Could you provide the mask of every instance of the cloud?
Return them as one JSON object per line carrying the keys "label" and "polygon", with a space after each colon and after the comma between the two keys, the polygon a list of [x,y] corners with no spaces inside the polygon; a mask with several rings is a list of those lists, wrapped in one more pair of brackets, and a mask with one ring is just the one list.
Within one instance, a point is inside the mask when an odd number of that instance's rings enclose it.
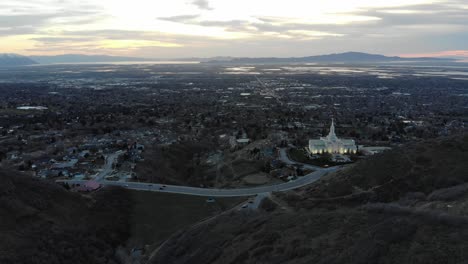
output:
{"label": "cloud", "polygon": [[92,36],[90,37],[81,36],[79,37],[36,37],[30,38],[31,40],[43,43],[44,44],[50,45],[61,44],[65,44],[83,42],[90,42],[96,40],[97,38]]}
{"label": "cloud", "polygon": [[468,12],[465,10],[455,6],[440,4],[428,4],[424,5],[417,5],[405,7],[405,9],[397,8],[391,8],[367,10],[356,14],[367,16],[374,16],[380,18],[378,25],[381,26],[418,25],[425,24],[447,24],[466,25],[466,21],[468,21]]}
{"label": "cloud", "polygon": [[206,0],[196,0],[191,3],[200,9],[205,10],[213,10],[213,8],[211,8],[209,2]]}
{"label": "cloud", "polygon": [[15,28],[18,27],[31,27],[35,26],[36,27],[44,25],[48,20],[54,17],[54,15],[42,14],[35,15],[33,14],[30,14],[26,15],[0,15],[0,23],[1,27]]}
{"label": "cloud", "polygon": [[344,35],[336,33],[320,31],[315,28],[317,27],[309,24],[295,24],[287,23],[287,20],[280,18],[257,18],[254,20],[226,20],[222,21],[218,20],[203,20],[200,15],[182,15],[180,16],[166,17],[158,18],[159,20],[163,20],[188,25],[195,25],[205,27],[213,27],[222,28],[227,32],[235,32],[242,33],[244,37],[249,35],[258,38],[263,35],[266,36],[275,36],[284,38],[309,39],[315,38],[315,39],[324,37],[333,36],[335,37]]}
{"label": "cloud", "polygon": [[[293,0],[269,2],[265,0],[237,0],[235,4],[222,0],[173,0],[163,5],[147,0],[135,0],[131,2],[106,0],[1,0],[0,5],[0,42],[10,36],[17,36],[35,46],[27,51],[41,52],[58,50],[91,52],[104,51],[107,46],[111,52],[131,52],[149,55],[154,54],[181,56],[222,55],[247,56],[296,56],[352,50],[389,54],[429,53],[441,50],[465,50],[468,42],[468,7],[465,0],[409,0],[405,3],[400,0],[376,1],[364,0],[342,2],[342,6],[334,6],[339,0],[319,1]],[[13,43],[6,45],[12,47]]]}
{"label": "cloud", "polygon": [[[0,3],[0,36],[14,36],[38,33],[48,27],[55,27],[69,25],[83,25],[96,22],[105,17],[100,7],[84,3],[80,3],[76,5],[65,6],[55,5],[56,3],[48,5],[41,4],[41,1],[36,1],[26,0],[19,3],[17,1],[5,0]],[[64,1],[57,1],[60,3]]]}
{"label": "cloud", "polygon": [[456,57],[463,57],[468,58],[468,50],[452,50],[448,51],[443,51],[427,53],[423,53],[405,54],[400,55],[403,57]]}
{"label": "cloud", "polygon": [[0,37],[11,36],[25,35],[32,34],[37,31],[36,30],[35,28],[24,26],[26,27],[18,27],[12,28],[10,27],[0,28]]}
{"label": "cloud", "polygon": [[[249,46],[253,49],[258,48],[256,44],[260,43],[265,47],[269,47],[273,50],[294,46],[300,46],[304,55],[314,51],[309,47],[324,46],[338,48],[346,43],[346,49],[374,48],[371,43],[388,48],[389,43],[397,43],[402,40],[412,41],[415,36],[441,34],[460,31],[464,21],[468,21],[466,11],[452,5],[414,5],[403,7],[375,8],[344,13],[329,14],[329,15],[346,16],[353,22],[342,24],[314,21],[306,21],[295,18],[264,16],[250,18],[229,20],[218,20],[208,19],[200,14],[188,14],[164,17],[159,17],[158,20],[172,22],[177,24],[207,28],[219,28],[227,32],[241,33],[241,43],[231,39],[227,43],[215,37],[199,36],[192,36],[181,34],[172,34],[153,31],[123,31],[111,30],[76,33],[75,38],[82,34],[95,36],[99,39],[111,39],[116,40],[129,39],[175,43],[179,43],[186,49],[193,50],[197,47],[210,47],[214,46],[227,48],[222,54],[227,56],[228,46],[230,51],[235,50],[234,44],[245,48]],[[358,44],[367,38],[369,44]],[[421,45],[420,40],[413,45]]]}
{"label": "cloud", "polygon": [[[186,45],[197,46],[207,46],[211,40],[204,37],[193,37],[181,35],[150,31],[112,30],[80,30],[76,31],[68,31],[54,32],[53,37],[48,36],[38,37],[31,37],[30,40],[36,43],[35,47],[28,48],[27,52],[35,54],[48,53],[58,50],[61,51],[65,50],[69,53],[102,54],[126,55],[139,56],[139,51],[153,48],[159,51],[173,49],[178,49],[182,48]],[[151,58],[155,55],[147,55]]]}
{"label": "cloud", "polygon": [[191,23],[197,19],[198,17],[199,19],[199,15],[177,15],[179,16],[161,17],[157,18],[158,20],[162,20],[179,23]]}

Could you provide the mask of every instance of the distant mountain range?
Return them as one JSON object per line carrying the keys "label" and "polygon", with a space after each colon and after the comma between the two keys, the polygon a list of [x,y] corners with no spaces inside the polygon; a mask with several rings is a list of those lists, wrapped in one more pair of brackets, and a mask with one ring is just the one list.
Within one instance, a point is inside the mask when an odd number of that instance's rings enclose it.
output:
{"label": "distant mountain range", "polygon": [[[236,64],[247,63],[371,63],[394,62],[405,62],[409,61],[428,62],[450,62],[456,60],[449,58],[404,58],[395,56],[391,57],[382,55],[372,54],[357,52],[347,52],[343,53],[314,56],[280,58],[276,57],[260,58],[215,57],[209,58],[187,58],[171,59],[171,61],[194,61],[206,63],[232,63]],[[27,57],[15,54],[0,54],[0,66],[17,66],[37,64],[49,64],[66,63],[70,64],[79,63],[102,63],[125,62],[136,62],[163,61],[168,59],[145,58],[135,57],[109,56],[107,55],[90,55],[70,54],[51,56],[33,56]]]}
{"label": "distant mountain range", "polygon": [[83,63],[118,62],[143,61],[153,61],[154,59],[143,58],[131,57],[113,56],[103,55],[91,55],[69,54],[64,55],[46,56],[30,56],[30,58],[36,61],[41,64],[48,64],[71,63]]}
{"label": "distant mountain range", "polygon": [[17,66],[28,65],[37,64],[37,62],[27,57],[15,54],[0,54],[0,66]]}
{"label": "distant mountain range", "polygon": [[262,58],[232,58],[232,59],[223,61],[217,60],[209,61],[212,63],[220,63],[224,62],[233,63],[368,63],[391,62],[416,61],[423,62],[433,61],[440,62],[444,62],[455,61],[454,59],[446,58],[405,58],[394,56],[391,57],[382,55],[357,52],[347,52],[345,53],[341,53],[324,55],[301,57],[277,58],[278,57]]}
{"label": "distant mountain range", "polygon": [[173,61],[194,61],[198,62],[219,61],[225,61],[233,59],[233,57],[223,57],[201,58],[181,58],[169,59],[153,58],[131,57],[116,56],[100,55],[91,55],[69,54],[64,55],[46,56],[31,56],[30,58],[42,64],[48,64],[71,63],[95,63],[118,62],[142,62]]}

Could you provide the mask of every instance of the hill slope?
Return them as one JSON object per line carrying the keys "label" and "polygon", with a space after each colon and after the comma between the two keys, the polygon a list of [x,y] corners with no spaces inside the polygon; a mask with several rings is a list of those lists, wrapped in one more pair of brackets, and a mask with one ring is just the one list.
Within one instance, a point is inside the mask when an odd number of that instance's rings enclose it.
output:
{"label": "hill slope", "polygon": [[272,212],[236,212],[220,217],[213,223],[198,226],[180,233],[167,242],[151,259],[150,263],[328,263],[464,263],[468,247],[468,171],[468,135],[455,138],[424,142],[394,150],[359,163],[338,175],[331,176],[299,192],[291,192],[287,194],[277,194],[275,200],[281,200],[288,205],[289,210],[276,209]]}
{"label": "hill slope", "polygon": [[131,208],[127,192],[122,189],[105,189],[96,193],[89,198],[70,192],[55,184],[42,181],[2,168],[0,168],[0,263],[32,264],[39,263],[55,264],[74,263],[118,263],[114,256],[114,249],[119,245],[125,242],[128,236],[128,220]]}

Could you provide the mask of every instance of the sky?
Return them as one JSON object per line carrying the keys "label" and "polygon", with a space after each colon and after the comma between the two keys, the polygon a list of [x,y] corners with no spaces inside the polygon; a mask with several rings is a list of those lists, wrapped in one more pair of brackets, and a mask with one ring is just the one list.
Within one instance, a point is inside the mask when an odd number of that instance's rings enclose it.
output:
{"label": "sky", "polygon": [[281,57],[304,56],[353,51],[410,57],[419,56],[455,56],[468,58],[468,0],[252,0],[20,0],[0,0],[0,53],[16,53],[26,55],[95,54],[161,58],[206,57],[221,56],[252,57]]}

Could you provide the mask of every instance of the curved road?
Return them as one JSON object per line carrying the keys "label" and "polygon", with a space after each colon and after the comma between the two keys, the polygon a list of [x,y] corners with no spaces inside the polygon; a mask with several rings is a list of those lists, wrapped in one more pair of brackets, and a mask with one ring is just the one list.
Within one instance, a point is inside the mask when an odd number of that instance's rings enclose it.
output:
{"label": "curved road", "polygon": [[[299,188],[312,183],[318,180],[323,176],[328,173],[336,171],[342,167],[332,167],[330,168],[318,170],[307,175],[300,177],[296,180],[275,185],[263,186],[250,188],[232,189],[220,189],[202,188],[183,186],[169,185],[133,182],[102,181],[98,182],[104,186],[119,186],[134,190],[151,191],[182,194],[199,196],[216,197],[226,197],[249,196],[271,192],[281,192]],[[60,180],[57,182],[66,182],[70,184],[82,184],[87,181],[82,180]],[[161,186],[165,186],[161,190]]]}
{"label": "curved road", "polygon": [[305,168],[312,170],[322,170],[323,168],[321,167],[308,164],[304,163],[296,162],[289,159],[286,148],[281,148],[279,151],[279,159],[286,164],[290,165],[299,164],[303,166]]}
{"label": "curved road", "polygon": [[[272,192],[281,192],[296,189],[315,182],[319,180],[323,176],[331,172],[334,172],[344,167],[343,166],[339,166],[327,168],[322,168],[304,164],[303,165],[315,170],[312,172],[295,180],[279,184],[248,188],[232,189],[222,189],[202,188],[183,186],[158,184],[152,183],[128,182],[109,181],[100,179],[97,179],[102,186],[119,186],[134,190],[162,192],[211,197],[230,197],[249,196]],[[295,164],[287,156],[283,148],[280,151],[280,159],[289,164]],[[66,182],[69,184],[83,184],[88,181],[80,180],[59,180],[56,182]]]}

